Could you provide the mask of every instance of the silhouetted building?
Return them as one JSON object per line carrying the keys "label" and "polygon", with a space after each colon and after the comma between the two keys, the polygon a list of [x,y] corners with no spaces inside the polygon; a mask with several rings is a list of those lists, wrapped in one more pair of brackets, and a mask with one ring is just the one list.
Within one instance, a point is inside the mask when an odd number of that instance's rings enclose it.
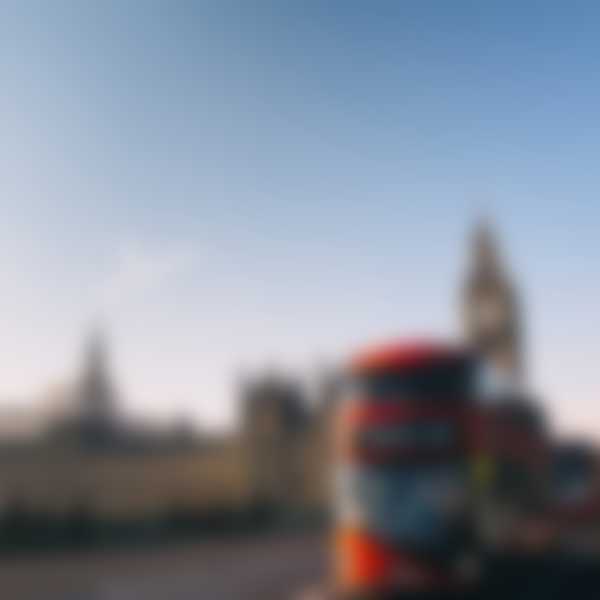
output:
{"label": "silhouetted building", "polygon": [[80,376],[71,390],[65,414],[59,415],[49,432],[53,441],[85,447],[106,447],[116,444],[120,435],[116,396],[108,372],[106,343],[100,331],[95,331],[88,340],[85,350],[82,371]]}
{"label": "silhouetted building", "polygon": [[117,434],[117,427],[116,402],[113,389],[109,378],[107,366],[107,352],[104,337],[97,331],[90,337],[86,353],[83,375],[77,389],[77,401],[80,408],[80,423],[84,440],[93,443],[109,443]]}
{"label": "silhouetted building", "polygon": [[242,383],[241,397],[243,414],[242,427],[242,444],[245,449],[247,467],[251,484],[251,495],[255,504],[271,507],[279,507],[292,504],[301,497],[300,487],[303,482],[301,449],[305,441],[305,436],[310,424],[310,419],[303,390],[297,381],[272,372]]}
{"label": "silhouetted building", "polygon": [[521,326],[521,317],[516,294],[511,281],[501,262],[493,233],[487,224],[481,223],[474,232],[471,259],[472,264],[463,291],[463,321],[466,340],[476,353],[482,357],[498,376],[514,384],[519,384],[524,369],[522,351]]}

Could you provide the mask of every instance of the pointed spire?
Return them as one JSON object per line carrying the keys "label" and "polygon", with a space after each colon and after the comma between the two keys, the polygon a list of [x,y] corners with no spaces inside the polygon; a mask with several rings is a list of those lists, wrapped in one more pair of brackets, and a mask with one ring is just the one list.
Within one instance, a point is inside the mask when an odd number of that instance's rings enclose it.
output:
{"label": "pointed spire", "polygon": [[104,371],[107,353],[105,337],[102,330],[98,327],[93,329],[88,338],[86,344],[85,356],[86,370],[95,372]]}
{"label": "pointed spire", "polygon": [[493,369],[515,382],[519,379],[522,371],[521,358],[521,346],[520,313],[514,288],[504,269],[491,224],[488,219],[481,219],[474,228],[471,240],[471,267],[468,272],[463,291],[462,315],[466,341]]}
{"label": "pointed spire", "polygon": [[90,420],[94,426],[104,426],[112,421],[114,415],[115,401],[107,367],[107,349],[104,332],[100,327],[94,327],[88,337],[85,348],[83,371],[79,386],[80,404],[84,417]]}
{"label": "pointed spire", "polygon": [[485,274],[489,276],[499,276],[502,271],[500,257],[495,236],[488,218],[481,218],[475,227],[472,236],[472,258],[474,267],[473,272],[474,277],[480,277]]}

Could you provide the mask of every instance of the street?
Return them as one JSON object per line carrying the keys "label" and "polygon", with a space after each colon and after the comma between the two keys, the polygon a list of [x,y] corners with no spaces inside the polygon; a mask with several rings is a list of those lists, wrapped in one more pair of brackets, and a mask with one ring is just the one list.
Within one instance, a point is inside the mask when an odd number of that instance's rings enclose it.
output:
{"label": "street", "polygon": [[0,567],[0,580],[3,600],[268,600],[292,599],[303,588],[323,579],[326,564],[324,543],[319,535],[302,536],[276,536],[208,541],[173,547],[127,550],[88,554],[37,558],[4,559]]}
{"label": "street", "polygon": [[[326,549],[322,535],[288,535],[247,538],[243,537],[182,544],[176,546],[99,552],[53,556],[4,559],[0,566],[0,578],[3,600],[110,600],[297,600],[326,598],[322,593],[327,567]],[[595,598],[600,590],[600,571],[596,563],[586,560],[553,557],[535,560],[495,559],[489,564],[487,583],[477,598],[488,600],[551,600]]]}

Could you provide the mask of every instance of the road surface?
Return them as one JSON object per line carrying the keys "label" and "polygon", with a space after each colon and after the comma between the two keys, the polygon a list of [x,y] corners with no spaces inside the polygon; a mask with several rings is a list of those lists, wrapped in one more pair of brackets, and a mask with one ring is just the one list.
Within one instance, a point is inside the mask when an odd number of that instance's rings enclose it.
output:
{"label": "road surface", "polygon": [[245,538],[203,542],[168,548],[125,550],[33,558],[3,559],[0,565],[0,598],[8,600],[284,600],[297,598],[299,590],[307,589],[323,579],[326,562],[326,555],[322,535],[272,535],[253,539]]}
{"label": "road surface", "polygon": [[[305,600],[320,600],[327,595],[320,593],[327,569],[327,556],[323,536],[291,534],[252,538],[223,539],[169,547],[112,551],[33,558],[7,559],[0,560],[0,598],[8,600]],[[489,566],[489,581],[476,600],[575,600],[600,597],[600,565],[598,561],[578,560],[555,557],[535,560],[495,559]]]}

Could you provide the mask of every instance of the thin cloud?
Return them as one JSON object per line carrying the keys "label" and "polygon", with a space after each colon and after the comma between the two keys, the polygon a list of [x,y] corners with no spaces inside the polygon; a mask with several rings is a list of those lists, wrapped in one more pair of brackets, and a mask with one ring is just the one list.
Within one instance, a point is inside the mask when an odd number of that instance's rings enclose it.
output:
{"label": "thin cloud", "polygon": [[112,310],[137,301],[149,292],[159,290],[191,268],[193,260],[194,253],[189,245],[178,245],[157,249],[137,241],[130,241],[123,245],[118,252],[114,267],[100,287],[99,293],[100,305],[101,310]]}

